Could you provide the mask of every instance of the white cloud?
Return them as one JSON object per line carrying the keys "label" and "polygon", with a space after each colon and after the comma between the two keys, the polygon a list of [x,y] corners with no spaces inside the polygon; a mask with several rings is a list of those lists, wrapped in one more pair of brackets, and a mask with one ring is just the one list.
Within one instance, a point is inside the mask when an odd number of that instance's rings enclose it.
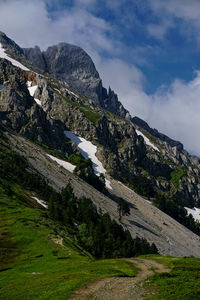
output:
{"label": "white cloud", "polygon": [[34,46],[38,43],[43,49],[50,45],[63,41],[68,41],[66,42],[77,44],[85,48],[90,48],[97,51],[103,50],[110,51],[114,50],[112,43],[107,37],[107,33],[111,32],[111,26],[102,19],[96,17],[86,10],[83,4],[88,4],[95,1],[89,0],[85,1],[81,0],[77,1],[77,6],[60,12],[51,19],[46,8],[44,0],[9,0],[11,1],[0,2],[0,29],[22,46],[27,47]]}
{"label": "white cloud", "polygon": [[176,26],[175,19],[182,21],[182,29],[180,28],[181,32],[185,37],[190,38],[194,34],[196,39],[200,46],[199,34],[198,33],[200,29],[200,20],[199,16],[200,8],[200,0],[170,0],[166,1],[158,0],[149,0],[152,10],[156,16],[158,20],[158,24],[150,24],[146,27],[149,34],[157,38],[163,38],[169,29]]}
{"label": "white cloud", "polygon": [[183,142],[185,146],[188,150],[200,155],[199,131],[200,125],[199,110],[200,112],[200,72],[197,72],[195,78],[191,81],[187,83],[179,80],[175,80],[173,84],[166,90],[160,90],[152,97],[151,102],[151,107],[149,108],[149,112],[148,121],[155,127],[166,133],[171,137],[179,140]]}
{"label": "white cloud", "polygon": [[159,23],[161,24],[150,24],[147,26],[147,30],[150,35],[158,39],[163,39],[166,33],[169,28],[173,27],[173,23],[172,19],[164,19]]}
{"label": "white cloud", "polygon": [[153,95],[147,95],[143,89],[143,84],[145,80],[142,74],[137,68],[128,66],[126,63],[118,60],[111,60],[100,64],[100,68],[102,68],[103,79],[107,84],[108,82],[118,95],[120,100],[133,116],[137,115],[149,123],[151,127],[159,129],[160,132],[164,133],[173,138],[182,142],[187,150],[200,155],[200,147],[199,136],[200,120],[199,116],[200,106],[200,72],[196,72],[194,79],[187,83],[179,80],[175,80],[172,85],[167,87],[163,86]]}
{"label": "white cloud", "polygon": [[183,18],[186,20],[192,20],[200,24],[199,15],[200,8],[200,4],[199,0],[189,0],[191,1],[185,0],[170,0],[166,1],[158,0],[150,0],[151,5],[153,9],[157,12],[164,13],[168,13],[177,17]]}

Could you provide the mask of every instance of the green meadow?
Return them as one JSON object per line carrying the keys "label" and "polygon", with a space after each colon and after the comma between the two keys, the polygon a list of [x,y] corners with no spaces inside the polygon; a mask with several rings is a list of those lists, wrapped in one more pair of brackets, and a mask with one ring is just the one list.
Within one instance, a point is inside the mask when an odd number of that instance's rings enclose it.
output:
{"label": "green meadow", "polygon": [[196,300],[200,299],[200,259],[191,257],[180,258],[174,257],[164,257],[156,255],[148,255],[142,257],[152,259],[167,265],[172,269],[170,273],[157,274],[149,278],[148,283],[145,284],[145,286],[148,290],[152,296],[146,296],[146,299],[151,300]]}
{"label": "green meadow", "polygon": [[[138,271],[131,265],[120,259],[95,260],[94,258],[78,246],[71,236],[67,232],[67,228],[63,228],[48,218],[47,211],[38,209],[27,193],[22,190],[18,185],[12,188],[16,192],[11,196],[6,195],[1,187],[0,190],[0,299],[67,299],[75,290],[88,283],[100,278],[115,276],[134,276]],[[63,245],[56,244],[56,240],[63,240]]]}

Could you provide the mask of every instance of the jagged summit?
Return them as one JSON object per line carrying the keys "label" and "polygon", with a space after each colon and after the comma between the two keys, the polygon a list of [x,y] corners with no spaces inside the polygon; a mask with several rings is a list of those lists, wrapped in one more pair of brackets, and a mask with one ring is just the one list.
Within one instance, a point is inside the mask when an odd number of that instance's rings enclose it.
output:
{"label": "jagged summit", "polygon": [[64,82],[73,89],[74,89],[92,99],[96,104],[100,104],[101,98],[100,91],[102,87],[100,78],[98,73],[92,60],[86,52],[82,49],[80,47],[65,43],[60,43],[57,45],[49,47],[46,51],[42,51],[37,47],[33,48],[23,49],[26,57],[29,60],[35,65],[43,70],[43,71],[53,75],[58,79]]}
{"label": "jagged summit", "polygon": [[46,72],[53,75],[56,78],[64,82],[68,86],[91,99],[95,105],[99,105],[104,108],[120,116],[125,118],[130,119],[130,113],[126,110],[118,99],[117,95],[111,90],[107,91],[102,85],[102,81],[96,68],[92,60],[88,54],[81,48],[77,46],[65,43],[60,43],[57,45],[51,46],[45,51],[41,51],[39,47],[31,48],[25,48],[23,49],[26,59],[32,62],[36,66]]}
{"label": "jagged summit", "polygon": [[8,37],[7,36],[6,34],[1,31],[0,32],[0,42],[6,50],[14,55],[21,56],[25,55],[24,54],[23,49],[18,46],[13,40]]}

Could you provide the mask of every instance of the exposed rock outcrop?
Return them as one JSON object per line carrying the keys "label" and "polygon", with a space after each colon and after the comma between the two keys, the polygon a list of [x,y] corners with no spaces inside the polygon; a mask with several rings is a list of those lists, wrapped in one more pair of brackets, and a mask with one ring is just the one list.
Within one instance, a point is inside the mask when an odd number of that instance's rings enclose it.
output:
{"label": "exposed rock outcrop", "polygon": [[[200,162],[198,158],[190,155],[184,150],[181,143],[173,140],[155,130],[150,128],[146,122],[135,117],[131,119],[130,115],[118,100],[117,96],[111,89],[107,90],[103,87],[98,73],[90,57],[79,47],[63,43],[50,47],[42,53],[39,48],[27,49],[23,50],[24,55],[36,65],[57,78],[60,82],[49,77],[44,77],[31,73],[31,83],[38,86],[33,96],[41,101],[41,108],[28,93],[24,72],[18,71],[8,62],[1,60],[0,73],[0,84],[3,83],[3,88],[1,94],[1,114],[3,121],[13,129],[28,137],[49,145],[59,150],[66,139],[63,134],[64,129],[66,128],[94,143],[98,146],[97,154],[104,166],[112,176],[133,185],[136,179],[140,178],[142,183],[148,184],[157,192],[166,193],[179,197],[184,205],[191,206],[199,203],[200,195]],[[3,42],[9,44],[5,47],[11,51],[12,46],[20,56],[22,51],[13,43],[3,35]],[[141,134],[135,130],[140,130]]]}

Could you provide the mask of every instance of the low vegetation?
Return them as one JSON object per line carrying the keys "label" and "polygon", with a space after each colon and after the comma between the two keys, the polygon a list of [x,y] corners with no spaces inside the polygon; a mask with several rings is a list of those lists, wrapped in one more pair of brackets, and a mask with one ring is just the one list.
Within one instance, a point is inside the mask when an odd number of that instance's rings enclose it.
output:
{"label": "low vegetation", "polygon": [[132,177],[132,180],[129,179],[129,184],[130,188],[133,188],[135,192],[143,196],[152,198],[153,197],[155,196],[156,192],[154,187],[150,180],[144,176],[141,175],[139,176]]}
{"label": "low vegetation", "polygon": [[95,112],[91,109],[87,107],[83,106],[81,108],[80,106],[80,111],[81,111],[85,114],[86,118],[92,122],[92,123],[96,125],[98,121],[99,120],[101,115],[100,114]]}
{"label": "low vegetation", "polygon": [[12,193],[8,196],[1,184],[0,186],[0,290],[0,299],[8,300],[13,299],[60,299],[67,299],[73,291],[87,283],[100,278],[116,276],[135,276],[136,270],[132,266],[123,261],[118,259],[106,260],[95,260],[75,242],[68,232],[68,228],[58,225],[50,219],[45,211],[28,207],[35,204],[28,195],[17,185],[12,185]]}
{"label": "low vegetation", "polygon": [[[115,276],[134,276],[137,269],[117,257],[131,256],[144,253],[153,253],[157,252],[155,245],[150,246],[147,241],[138,238],[133,241],[128,231],[124,231],[122,227],[110,219],[109,214],[101,214],[89,199],[85,198],[77,199],[74,195],[70,184],[60,193],[55,192],[44,179],[30,168],[26,159],[9,149],[6,139],[2,134],[4,140],[0,146],[0,165],[1,169],[0,180],[0,299],[67,299],[73,291],[87,283],[100,278]],[[39,210],[39,204],[30,196],[33,194],[49,203],[49,210]],[[116,257],[118,259],[98,259]]]}
{"label": "low vegetation", "polygon": [[166,257],[154,256],[144,256],[147,258],[153,259],[159,262],[167,264],[172,269],[170,273],[157,274],[150,278],[146,286],[150,292],[151,296],[147,295],[146,299],[150,300],[171,299],[191,300],[192,299],[200,299],[200,259],[191,257],[185,258]]}
{"label": "low vegetation", "polygon": [[102,214],[101,211],[98,211],[90,199],[84,198],[76,198],[70,185],[68,185],[62,192],[55,197],[55,195],[51,196],[49,206],[50,216],[57,221],[71,228],[71,232],[75,235],[80,245],[89,252],[96,258],[102,258],[129,257],[147,253],[157,253],[157,247],[153,244],[151,245],[144,239],[137,238],[133,240],[128,230],[124,231],[122,227],[113,220],[112,221],[108,214]]}
{"label": "low vegetation", "polygon": [[171,178],[172,184],[173,184],[175,188],[179,188],[180,184],[180,179],[187,174],[183,167],[182,166],[178,166],[177,169],[171,172]]}
{"label": "low vegetation", "polygon": [[191,214],[188,217],[186,209],[183,207],[179,197],[173,196],[175,197],[171,197],[163,194],[164,195],[159,194],[161,195],[156,195],[156,196],[153,201],[154,204],[161,210],[169,215],[183,225],[195,233],[199,235],[200,235],[200,223],[196,222],[195,221]]}
{"label": "low vegetation", "polygon": [[72,154],[69,155],[68,161],[73,164],[77,166],[76,167],[74,171],[78,176],[101,192],[106,193],[105,184],[105,179],[103,174],[102,174],[99,176],[95,175],[92,165],[92,161],[89,159],[87,160],[82,157],[78,155]]}

